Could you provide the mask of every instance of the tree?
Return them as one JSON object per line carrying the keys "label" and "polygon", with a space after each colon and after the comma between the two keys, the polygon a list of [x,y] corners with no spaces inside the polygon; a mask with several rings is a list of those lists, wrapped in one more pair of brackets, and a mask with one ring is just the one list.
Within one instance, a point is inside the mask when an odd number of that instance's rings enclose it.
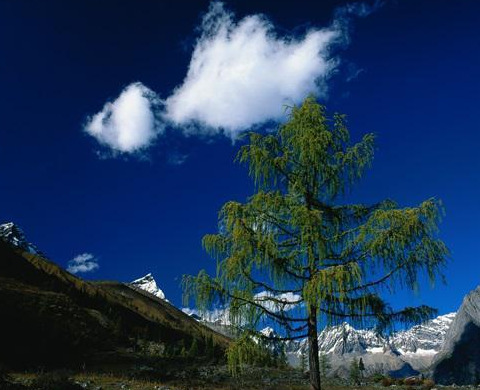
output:
{"label": "tree", "polygon": [[358,385],[360,382],[360,374],[359,363],[356,358],[353,358],[350,365],[350,370],[349,374],[350,380],[352,385]]}
{"label": "tree", "polygon": [[306,351],[302,349],[300,353],[300,363],[299,363],[302,374],[303,373],[306,371],[307,365],[307,360]]}
{"label": "tree", "polygon": [[[275,337],[282,340],[308,338],[309,372],[312,389],[318,390],[321,386],[317,334],[319,324],[347,320],[364,325],[384,327],[396,321],[414,323],[429,319],[436,311],[426,306],[408,307],[394,312],[381,296],[382,290],[394,291],[398,288],[416,289],[420,275],[426,273],[433,282],[440,275],[448,253],[446,246],[437,237],[437,228],[442,212],[441,203],[432,197],[415,207],[401,207],[389,199],[372,205],[346,204],[346,196],[354,184],[371,164],[374,153],[374,134],[367,134],[357,143],[351,143],[344,116],[336,114],[328,118],[325,108],[309,96],[302,105],[289,108],[289,120],[273,133],[261,134],[254,132],[248,133],[248,141],[239,151],[237,161],[248,165],[250,174],[256,185],[256,192],[244,202],[230,201],[223,206],[219,214],[219,233],[206,235],[203,239],[204,248],[217,262],[217,273],[213,277],[203,270],[196,276],[184,276],[184,300],[193,297],[201,311],[219,304],[228,305],[231,322],[254,334],[261,320],[275,322],[284,329],[284,334]],[[228,362],[233,365],[247,362],[245,352],[235,346]]]}
{"label": "tree", "polygon": [[360,357],[358,365],[360,376],[362,380],[364,377],[365,366],[362,358]]}
{"label": "tree", "polygon": [[211,335],[208,335],[205,342],[205,354],[208,359],[212,359],[214,357],[215,353],[215,348],[213,338]]}
{"label": "tree", "polygon": [[193,338],[192,341],[190,348],[188,351],[188,356],[191,357],[196,357],[198,354],[198,343],[196,338]]}
{"label": "tree", "polygon": [[331,366],[327,356],[325,353],[320,353],[319,358],[320,375],[322,378],[326,378],[327,375],[329,370],[331,369]]}

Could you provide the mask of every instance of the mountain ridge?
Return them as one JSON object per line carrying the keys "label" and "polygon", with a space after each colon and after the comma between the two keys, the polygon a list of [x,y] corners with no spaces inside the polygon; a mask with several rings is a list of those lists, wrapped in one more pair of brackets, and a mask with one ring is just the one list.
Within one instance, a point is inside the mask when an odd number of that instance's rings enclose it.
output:
{"label": "mountain ridge", "polygon": [[0,335],[0,363],[14,368],[55,367],[76,367],[86,364],[90,365],[142,361],[147,358],[166,359],[170,356],[180,356],[181,348],[188,348],[196,340],[201,359],[206,359],[205,350],[207,343],[213,344],[216,356],[221,357],[230,340],[200,324],[167,302],[149,293],[142,293],[120,282],[98,282],[86,281],[68,272],[53,262],[35,252],[25,250],[23,246],[15,244],[0,236],[0,311],[2,315],[2,331]]}

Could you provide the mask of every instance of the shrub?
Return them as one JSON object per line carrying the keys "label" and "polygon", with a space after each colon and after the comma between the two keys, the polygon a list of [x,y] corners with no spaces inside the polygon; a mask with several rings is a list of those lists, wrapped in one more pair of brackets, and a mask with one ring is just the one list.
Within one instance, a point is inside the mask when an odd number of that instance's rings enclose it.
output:
{"label": "shrub", "polygon": [[402,386],[404,383],[404,378],[399,378],[396,380],[396,384],[400,386]]}
{"label": "shrub", "polygon": [[435,387],[435,382],[431,379],[424,379],[423,382],[423,386],[422,384],[423,389],[428,390],[433,389],[431,388]]}
{"label": "shrub", "polygon": [[376,373],[372,375],[371,380],[376,383],[380,383],[385,377],[385,376],[379,373]]}
{"label": "shrub", "polygon": [[409,377],[404,379],[404,384],[407,386],[413,386],[422,384],[422,380],[416,377]]}
{"label": "shrub", "polygon": [[394,382],[394,380],[392,378],[388,377],[384,377],[381,382],[384,387],[387,387],[391,386]]}
{"label": "shrub", "polygon": [[14,383],[14,381],[10,375],[9,374],[8,370],[2,365],[0,365],[0,389],[5,390],[22,390],[26,388],[23,385]]}

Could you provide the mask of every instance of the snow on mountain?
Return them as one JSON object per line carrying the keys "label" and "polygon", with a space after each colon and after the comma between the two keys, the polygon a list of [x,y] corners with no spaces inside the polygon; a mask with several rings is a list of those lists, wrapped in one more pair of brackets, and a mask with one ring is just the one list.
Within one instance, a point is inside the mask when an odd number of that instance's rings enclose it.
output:
{"label": "snow on mountain", "polygon": [[341,355],[349,353],[376,353],[383,352],[387,345],[386,340],[373,330],[357,330],[347,323],[344,323],[338,326],[333,326],[325,328],[318,336],[319,349],[322,353]]}
{"label": "snow on mountain", "polygon": [[7,223],[0,225],[0,239],[18,248],[28,252],[32,254],[41,255],[43,254],[36,248],[36,246],[28,242],[22,229],[20,228],[12,222]]}
{"label": "snow on mountain", "polygon": [[266,337],[273,337],[277,336],[277,334],[273,328],[269,327],[266,327],[261,330],[260,331],[261,334]]}
{"label": "snow on mountain", "polygon": [[395,333],[390,339],[392,345],[401,355],[415,353],[421,355],[429,355],[436,354],[441,348],[444,342],[446,334],[455,317],[456,313],[450,313],[438,317],[423,324],[417,325],[407,330]]}
{"label": "snow on mountain", "polygon": [[196,309],[185,308],[180,309],[186,314],[202,322],[205,322],[213,324],[227,326],[231,325],[228,308],[222,309],[224,308],[219,308],[211,310],[205,311],[200,311]]}
{"label": "snow on mountain", "polygon": [[232,326],[230,319],[230,312],[228,308],[218,308],[210,310],[204,311],[200,311],[196,309],[186,308],[180,309],[186,314],[201,323],[213,330],[230,338],[234,338],[238,336],[238,329]]}
{"label": "snow on mountain", "polygon": [[[347,323],[327,327],[318,334],[319,351],[329,357],[334,371],[338,373],[346,370],[352,358],[362,356],[365,364],[371,367],[372,371],[381,369],[386,372],[391,372],[404,369],[406,365],[415,370],[426,370],[432,362],[433,358],[440,350],[444,343],[447,332],[455,317],[455,313],[449,313],[403,331],[396,332],[388,336],[381,335],[373,330],[361,329],[356,329]],[[306,353],[307,347],[307,340],[293,341],[286,344],[288,358],[292,365],[297,365],[300,360],[301,355]]]}
{"label": "snow on mountain", "polygon": [[130,285],[129,286],[143,290],[161,299],[168,301],[165,297],[164,293],[158,286],[152,274],[148,272],[148,274],[127,284]]}

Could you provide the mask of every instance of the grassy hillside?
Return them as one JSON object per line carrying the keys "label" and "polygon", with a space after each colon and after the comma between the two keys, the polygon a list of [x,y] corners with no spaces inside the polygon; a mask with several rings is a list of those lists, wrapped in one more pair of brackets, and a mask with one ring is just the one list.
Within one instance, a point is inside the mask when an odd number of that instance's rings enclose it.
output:
{"label": "grassy hillside", "polygon": [[21,251],[0,240],[0,311],[2,315],[2,331],[0,335],[0,362],[14,368],[46,366],[76,366],[101,362],[150,358],[168,358],[186,354],[194,346],[198,355],[208,359],[221,356],[228,343],[228,339],[201,325],[171,305],[147,293],[135,290],[121,283],[115,282],[90,283],[74,276],[44,258]]}

